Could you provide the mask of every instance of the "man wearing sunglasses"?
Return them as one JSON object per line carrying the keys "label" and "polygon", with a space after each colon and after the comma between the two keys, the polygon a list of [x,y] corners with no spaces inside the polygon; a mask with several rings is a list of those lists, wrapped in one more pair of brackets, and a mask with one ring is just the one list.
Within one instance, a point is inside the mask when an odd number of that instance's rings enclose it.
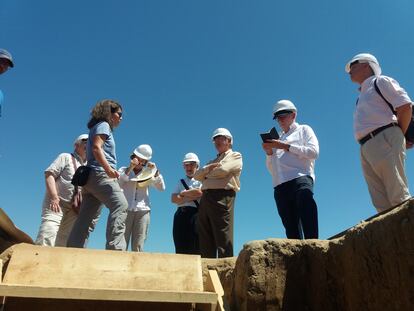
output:
{"label": "man wearing sunglasses", "polygon": [[151,206],[149,198],[149,186],[154,187],[160,191],[165,191],[165,185],[163,177],[156,167],[155,163],[149,161],[152,157],[152,148],[148,145],[144,144],[137,147],[130,156],[130,163],[128,167],[122,167],[119,169],[120,175],[119,183],[124,192],[125,197],[128,203],[127,217],[125,227],[125,238],[127,246],[131,240],[131,250],[138,252],[143,251],[145,241],[147,237],[150,223],[150,214]]}
{"label": "man wearing sunglasses", "polygon": [[402,203],[410,198],[404,165],[406,154],[406,141],[404,135],[409,125],[412,113],[411,100],[404,89],[392,78],[381,75],[381,68],[376,58],[372,54],[362,53],[354,56],[345,66],[345,71],[349,74],[351,81],[360,85],[359,89],[360,93],[354,114],[354,137],[360,145],[360,158],[365,179],[367,183],[372,202],[378,212],[384,211]]}
{"label": "man wearing sunglasses", "polygon": [[315,179],[314,169],[315,161],[319,154],[319,144],[316,135],[310,126],[296,123],[296,118],[297,110],[294,104],[288,100],[280,100],[273,106],[273,119],[277,121],[282,131],[279,139],[274,139],[264,142],[262,146],[266,154],[266,165],[272,177],[274,191],[274,195],[279,215],[285,228],[287,238],[292,239],[318,239],[318,228],[317,205],[313,197],[313,187]]}

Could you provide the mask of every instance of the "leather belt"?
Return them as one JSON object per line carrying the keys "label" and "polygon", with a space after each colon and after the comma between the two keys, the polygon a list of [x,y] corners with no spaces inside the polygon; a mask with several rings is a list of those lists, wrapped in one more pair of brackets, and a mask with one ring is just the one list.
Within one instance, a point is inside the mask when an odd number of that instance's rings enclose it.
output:
{"label": "leather belt", "polygon": [[386,129],[391,127],[398,126],[398,124],[396,123],[391,123],[384,126],[378,128],[368,134],[359,140],[359,142],[361,146],[369,140],[374,137],[381,132]]}

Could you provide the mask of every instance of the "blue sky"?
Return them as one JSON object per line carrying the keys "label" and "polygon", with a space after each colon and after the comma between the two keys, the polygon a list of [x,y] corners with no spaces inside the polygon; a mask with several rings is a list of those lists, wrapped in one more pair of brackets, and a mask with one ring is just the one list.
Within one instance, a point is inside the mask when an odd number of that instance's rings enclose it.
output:
{"label": "blue sky", "polygon": [[[318,1],[166,1],[56,1],[2,0],[0,8],[0,47],[9,49],[15,59],[15,68],[0,77],[0,88],[4,94],[3,116],[0,120],[0,205],[22,229],[33,237],[37,234],[45,189],[43,171],[60,152],[71,152],[74,138],[85,131],[90,109],[99,99],[112,98],[119,100],[124,108],[124,120],[115,133],[119,166],[125,165],[132,150],[139,144],[149,143],[154,149],[153,159],[164,176],[167,188],[165,192],[151,191],[152,213],[150,230],[145,249],[152,252],[174,252],[172,237],[172,221],[175,207],[170,201],[171,192],[183,174],[181,159],[186,152],[197,152],[203,164],[216,156],[210,139],[212,131],[218,127],[227,127],[235,137],[234,149],[243,153],[242,189],[237,195],[235,211],[235,253],[248,241],[273,237],[284,238],[284,231],[275,207],[271,178],[266,169],[259,134],[275,125],[271,113],[273,104],[280,99],[291,99],[298,108],[298,122],[312,125],[320,143],[320,156],[316,163],[315,198],[319,208],[320,238],[327,238],[374,214],[359,164],[359,148],[352,135],[352,117],[358,87],[350,81],[344,70],[345,63],[357,52],[370,52],[377,56],[385,74],[394,77],[414,97],[413,71],[414,55],[412,12],[414,3],[408,0],[390,1]],[[89,247],[104,248],[107,210],[105,210],[97,228],[91,237]],[[414,151],[408,151],[407,174],[412,186],[414,182]]]}

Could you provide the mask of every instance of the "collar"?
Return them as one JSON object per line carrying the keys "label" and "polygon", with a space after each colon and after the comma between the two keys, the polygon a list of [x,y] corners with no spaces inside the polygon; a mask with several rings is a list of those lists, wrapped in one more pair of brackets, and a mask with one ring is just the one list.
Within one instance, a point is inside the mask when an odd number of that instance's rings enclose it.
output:
{"label": "collar", "polygon": [[217,154],[217,158],[221,158],[219,157],[223,158],[231,152],[232,152],[232,151],[231,147],[230,149],[223,153],[219,154]]}
{"label": "collar", "polygon": [[290,129],[286,132],[283,132],[283,134],[286,134],[291,132],[295,130],[299,125],[297,122],[293,122],[289,128]]}
{"label": "collar", "polygon": [[83,161],[79,154],[75,153],[77,152],[75,150],[72,154],[73,157],[82,165],[83,165],[85,161]]}
{"label": "collar", "polygon": [[365,91],[369,86],[373,80],[377,78],[377,76],[373,75],[364,80],[362,84],[360,85],[359,90],[360,91]]}

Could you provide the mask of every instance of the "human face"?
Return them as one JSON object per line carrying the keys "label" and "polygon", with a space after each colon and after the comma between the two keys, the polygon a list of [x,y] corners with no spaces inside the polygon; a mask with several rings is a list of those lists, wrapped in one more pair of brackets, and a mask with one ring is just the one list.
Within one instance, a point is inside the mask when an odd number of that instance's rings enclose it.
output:
{"label": "human face", "polygon": [[112,127],[114,128],[118,126],[119,126],[119,125],[122,120],[122,110],[118,109],[116,112],[112,113]]}
{"label": "human face", "polygon": [[186,176],[191,177],[189,178],[193,177],[198,167],[198,166],[196,162],[186,162],[182,164],[185,171]]}
{"label": "human face", "polygon": [[227,151],[231,148],[231,141],[228,137],[220,135],[214,138],[214,144],[219,154],[223,153]]}
{"label": "human face", "polygon": [[138,168],[142,168],[146,166],[148,162],[148,161],[139,157],[135,155],[132,155],[131,158],[134,159],[135,159],[135,163],[137,164],[136,167]]}
{"label": "human face", "polygon": [[83,139],[75,145],[75,151],[82,159],[84,162],[86,159],[86,149],[87,139]]}
{"label": "human face", "polygon": [[6,72],[9,68],[10,67],[10,63],[7,59],[1,58],[0,59],[0,74],[2,74]]}
{"label": "human face", "polygon": [[281,129],[285,132],[287,132],[294,121],[295,119],[296,113],[294,112],[291,113],[277,116],[276,118],[279,125]]}
{"label": "human face", "polygon": [[358,61],[354,61],[350,66],[350,71],[349,73],[351,81],[356,83],[361,84],[369,77],[373,74],[372,70],[368,63],[362,63]]}

